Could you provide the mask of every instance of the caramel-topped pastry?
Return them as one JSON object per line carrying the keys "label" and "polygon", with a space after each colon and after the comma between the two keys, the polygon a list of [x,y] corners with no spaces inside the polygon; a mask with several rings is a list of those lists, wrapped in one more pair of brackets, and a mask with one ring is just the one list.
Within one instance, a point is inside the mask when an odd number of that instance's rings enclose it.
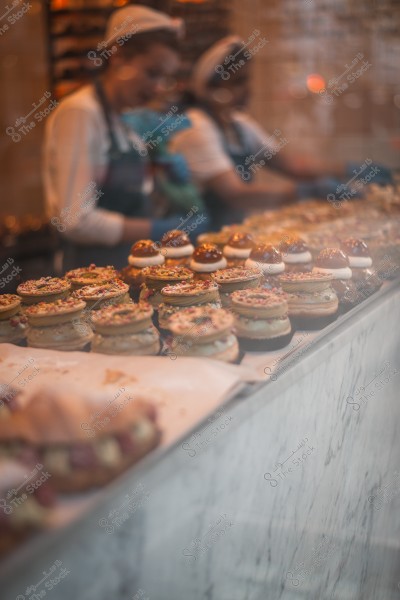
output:
{"label": "caramel-topped pastry", "polygon": [[152,240],[146,239],[148,240],[141,240],[132,245],[128,261],[132,267],[143,268],[155,265],[159,265],[164,263],[164,258],[157,246]]}
{"label": "caramel-topped pastry", "polygon": [[321,251],[316,259],[313,271],[319,273],[327,273],[332,275],[334,279],[351,279],[352,273],[349,264],[349,260],[346,254],[340,248],[326,248]]}
{"label": "caramel-topped pastry", "polygon": [[171,230],[164,234],[161,239],[161,253],[168,259],[172,258],[173,259],[191,256],[194,250],[194,246],[192,245],[186,232],[179,230]]}
{"label": "caramel-topped pastry", "polygon": [[356,291],[356,298],[360,301],[365,299],[375,292],[381,287],[383,278],[378,275],[372,267],[372,258],[368,246],[364,240],[356,238],[348,238],[341,243],[342,250],[347,254],[352,272],[352,278],[354,282]]}
{"label": "caramel-topped pastry", "polygon": [[101,285],[109,282],[117,278],[117,273],[114,266],[98,267],[94,264],[92,264],[87,267],[80,268],[69,271],[65,274],[66,279],[71,282],[73,289],[77,289],[87,285]]}
{"label": "caramel-topped pastry", "polygon": [[312,259],[312,255],[306,242],[302,239],[298,237],[289,237],[283,240],[280,244],[280,251],[282,252],[282,256],[285,263],[290,265],[305,264],[310,264]]}
{"label": "caramel-topped pastry", "polygon": [[350,267],[363,268],[368,268],[372,266],[372,260],[369,249],[365,241],[361,239],[353,238],[348,238],[341,243],[341,249],[345,252],[348,257]]}
{"label": "caramel-topped pastry", "polygon": [[277,248],[270,244],[257,244],[251,251],[249,258],[246,260],[245,265],[248,268],[256,268],[261,269],[264,275],[275,275],[284,272],[285,268],[285,265],[282,259],[282,255]]}
{"label": "caramel-topped pastry", "polygon": [[229,238],[228,243],[224,246],[223,251],[224,256],[230,259],[245,259],[249,257],[251,252],[255,245],[254,239],[250,233],[236,232]]}
{"label": "caramel-topped pastry", "polygon": [[71,285],[66,279],[51,277],[43,277],[37,280],[29,280],[22,283],[18,286],[17,291],[18,295],[22,298],[23,303],[28,304],[33,304],[39,302],[52,302],[58,299],[67,297],[71,289]]}
{"label": "caramel-topped pastry", "polygon": [[205,243],[196,248],[192,256],[190,263],[190,268],[194,271],[200,273],[210,273],[219,269],[223,269],[227,266],[227,262],[220,248],[213,244]]}

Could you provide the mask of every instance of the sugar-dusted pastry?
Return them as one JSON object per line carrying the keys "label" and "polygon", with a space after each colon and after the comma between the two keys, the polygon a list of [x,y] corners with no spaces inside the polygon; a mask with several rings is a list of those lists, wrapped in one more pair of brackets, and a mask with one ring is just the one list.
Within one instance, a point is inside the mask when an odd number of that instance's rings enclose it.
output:
{"label": "sugar-dusted pastry", "polygon": [[231,308],[231,294],[235,291],[242,289],[248,289],[260,286],[262,276],[262,272],[260,270],[241,267],[233,267],[220,270],[212,274],[212,279],[218,284],[222,307],[227,308]]}
{"label": "sugar-dusted pastry", "polygon": [[308,246],[304,240],[298,237],[286,237],[281,242],[279,247],[282,254],[282,257],[285,264],[285,272],[304,272],[311,271],[312,267],[312,256]]}
{"label": "sugar-dusted pastry", "polygon": [[262,287],[269,289],[273,289],[281,287],[278,275],[282,274],[285,270],[285,263],[283,262],[282,255],[272,244],[257,244],[252,250],[248,259],[246,260],[245,265],[248,268],[255,268],[262,271],[263,275]]}
{"label": "sugar-dusted pastry", "polygon": [[379,289],[382,285],[382,281],[372,267],[373,263],[368,246],[362,239],[352,238],[348,238],[341,243],[341,248],[348,257],[349,263],[352,273],[352,278],[357,292],[357,296],[360,301],[368,297]]}
{"label": "sugar-dusted pastry", "polygon": [[110,282],[113,280],[119,278],[114,266],[98,267],[94,264],[92,264],[87,267],[78,268],[67,272],[64,277],[71,283],[73,289],[78,289],[87,285],[102,285]]}
{"label": "sugar-dusted pastry", "polygon": [[237,267],[244,266],[246,259],[249,258],[251,251],[255,245],[254,239],[250,233],[240,232],[234,232],[229,239],[227,244],[223,247],[223,253],[228,262],[228,267]]}
{"label": "sugar-dusted pastry", "polygon": [[40,302],[53,302],[59,299],[65,298],[69,295],[71,288],[70,282],[65,279],[50,277],[43,277],[37,280],[29,280],[22,283],[17,287],[17,292],[24,304],[34,304]]}
{"label": "sugar-dusted pastry", "polygon": [[28,456],[32,464],[39,463],[51,474],[51,483],[54,489],[68,493],[84,490],[107,483],[156,446],[160,438],[160,433],[155,421],[155,411],[153,406],[126,392],[115,395],[108,400],[91,397],[89,389],[83,395],[77,395],[65,389],[48,387],[38,390],[28,398],[22,409],[0,420],[0,454],[9,458],[17,459]]}
{"label": "sugar-dusted pastry", "polygon": [[153,308],[147,303],[141,302],[137,304],[122,304],[101,309],[92,315],[92,322],[95,332],[91,346],[92,352],[114,355],[155,355],[159,353],[160,347],[160,339],[159,334],[152,322]]}
{"label": "sugar-dusted pastry", "polygon": [[52,303],[46,303],[42,302],[34,305],[28,306],[25,310],[25,315],[28,321],[27,338],[28,346],[32,347],[71,351],[76,350],[83,350],[91,340],[93,334],[90,328],[77,327],[76,324],[82,316],[86,306],[85,302],[77,298],[71,297],[64,299],[58,300]]}
{"label": "sugar-dusted pastry", "polygon": [[132,298],[137,299],[139,295],[141,285],[144,281],[143,272],[143,268],[164,264],[165,259],[158,244],[147,238],[146,240],[141,240],[132,245],[128,260],[129,266],[121,270],[121,277],[130,287]]}
{"label": "sugar-dusted pastry", "polygon": [[239,348],[236,336],[232,333],[233,323],[233,316],[227,311],[206,306],[194,306],[180,310],[169,318],[169,328],[172,333],[172,338],[167,341],[168,355],[174,354],[178,356],[198,356],[211,358],[228,362],[235,362],[239,355]]}
{"label": "sugar-dusted pastry", "polygon": [[30,466],[14,459],[1,457],[0,462],[0,556],[5,556],[10,552],[20,543],[27,539],[29,535],[45,527],[48,523],[49,512],[56,503],[56,496],[52,487],[51,474],[44,469],[44,465],[40,463]]}
{"label": "sugar-dusted pastry", "polygon": [[194,252],[189,266],[195,273],[197,279],[210,279],[210,274],[217,270],[227,268],[227,261],[222,252],[215,244],[204,243],[197,247]]}
{"label": "sugar-dusted pastry", "polygon": [[272,292],[263,288],[234,291],[231,298],[232,302],[231,309],[235,316],[235,325],[234,330],[239,340],[240,344],[244,350],[269,350],[281,348],[288,344],[293,334],[291,323],[288,316],[288,305],[285,294]]}
{"label": "sugar-dusted pastry", "polygon": [[21,298],[14,294],[2,294],[0,297],[0,343],[14,343],[16,344],[24,340],[26,336],[26,317],[20,312],[21,308]]}
{"label": "sugar-dusted pastry", "polygon": [[84,300],[90,310],[98,310],[106,305],[124,303],[130,302],[129,290],[129,286],[121,280],[116,279],[109,283],[97,286],[96,285],[86,286],[76,290],[73,292],[73,296],[78,299]]}
{"label": "sugar-dusted pastry", "polygon": [[316,259],[315,264],[313,268],[313,272],[331,275],[333,277],[332,286],[335,290],[338,297],[341,310],[344,312],[348,310],[358,303],[356,289],[352,279],[352,271],[349,265],[349,260],[346,254],[338,248],[326,248],[321,251]]}
{"label": "sugar-dusted pastry", "polygon": [[171,315],[186,307],[198,305],[207,305],[212,308],[221,308],[221,303],[217,284],[210,280],[195,280],[195,281],[166,286],[160,291],[163,299],[163,303],[159,305],[158,318],[159,316],[159,326],[164,329],[168,329],[168,320]]}
{"label": "sugar-dusted pastry", "polygon": [[160,303],[163,302],[163,298],[161,294],[161,289],[167,286],[182,282],[190,282],[194,277],[193,272],[184,266],[175,266],[159,265],[161,266],[148,267],[142,271],[145,282],[141,287],[140,296],[140,300],[149,302],[156,311]]}
{"label": "sugar-dusted pastry", "polygon": [[335,291],[332,286],[333,277],[328,274],[306,272],[302,273],[291,272],[280,275],[282,290],[287,293],[288,311],[291,322],[296,328],[305,329],[320,329],[336,319],[338,311],[338,299]]}
{"label": "sugar-dusted pastry", "polygon": [[194,246],[192,245],[188,236],[183,230],[171,230],[164,234],[161,239],[161,253],[164,257],[166,266],[171,266],[188,265],[194,250]]}

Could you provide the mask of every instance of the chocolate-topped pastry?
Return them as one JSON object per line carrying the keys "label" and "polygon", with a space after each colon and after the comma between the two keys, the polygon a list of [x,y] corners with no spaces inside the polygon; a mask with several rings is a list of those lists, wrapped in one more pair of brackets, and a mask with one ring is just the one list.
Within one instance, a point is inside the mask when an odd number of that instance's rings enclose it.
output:
{"label": "chocolate-topped pastry", "polygon": [[148,267],[142,271],[145,282],[141,287],[140,296],[140,301],[145,301],[150,303],[154,310],[158,310],[158,305],[163,302],[163,298],[161,294],[161,289],[168,285],[193,280],[194,276],[193,272],[184,266],[174,266],[162,265],[158,266]]}
{"label": "chocolate-topped pastry", "polygon": [[239,267],[244,266],[246,260],[250,255],[251,251],[255,245],[254,239],[250,233],[240,232],[234,232],[229,239],[227,244],[223,247],[223,253],[228,261],[228,267]]}
{"label": "chocolate-topped pastry", "polygon": [[372,268],[372,258],[368,246],[364,240],[357,238],[348,238],[341,242],[341,249],[347,254],[350,267],[352,271],[352,278],[356,288],[359,301],[363,300],[379,289],[382,284],[381,280]]}
{"label": "chocolate-topped pastry", "polygon": [[209,279],[211,273],[217,270],[226,268],[227,262],[220,248],[213,244],[205,243],[196,248],[192,256],[190,263],[190,267],[196,274],[196,279]]}
{"label": "chocolate-topped pastry", "polygon": [[312,267],[311,263],[312,259],[312,256],[308,246],[304,240],[298,237],[286,237],[280,244],[280,249],[282,253],[282,257],[285,264],[285,272],[306,272],[311,271]]}
{"label": "chocolate-topped pastry", "polygon": [[245,268],[255,268],[261,270],[263,274],[262,287],[266,289],[280,289],[280,283],[278,275],[285,271],[285,264],[282,259],[282,254],[276,247],[270,244],[261,243],[256,245],[251,251],[249,258],[245,261]]}
{"label": "chocolate-topped pastry", "polygon": [[163,264],[165,260],[157,244],[151,240],[147,239],[141,240],[132,245],[130,254],[128,257],[129,266],[121,270],[121,279],[130,286],[131,295],[134,299],[138,299],[141,284],[144,282],[143,270],[144,268]]}
{"label": "chocolate-topped pastry", "polygon": [[171,266],[188,265],[194,250],[194,246],[192,245],[187,233],[178,229],[176,230],[170,230],[163,235],[161,239],[161,254],[165,257],[166,266]]}
{"label": "chocolate-topped pastry", "polygon": [[332,285],[338,297],[340,307],[344,313],[357,303],[355,299],[356,297],[356,290],[352,278],[352,271],[349,265],[349,260],[346,254],[339,248],[325,248],[319,254],[316,259],[313,272],[317,273],[328,274],[333,277]]}

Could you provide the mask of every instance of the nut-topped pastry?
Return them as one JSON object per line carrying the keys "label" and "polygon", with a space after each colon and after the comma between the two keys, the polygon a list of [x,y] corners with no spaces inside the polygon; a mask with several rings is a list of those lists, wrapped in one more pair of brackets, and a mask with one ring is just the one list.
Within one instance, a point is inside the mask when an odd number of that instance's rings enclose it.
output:
{"label": "nut-topped pastry", "polygon": [[156,311],[160,303],[163,302],[163,298],[161,294],[161,289],[168,285],[186,281],[187,282],[193,280],[194,276],[193,272],[187,268],[182,266],[174,266],[161,265],[159,266],[148,267],[142,271],[145,282],[141,287],[140,300],[149,302]]}
{"label": "nut-topped pastry", "polygon": [[222,230],[218,232],[209,232],[200,234],[197,238],[198,246],[206,243],[215,245],[222,250],[227,243],[231,236],[231,231]]}
{"label": "nut-topped pastry", "polygon": [[26,335],[26,319],[24,315],[20,313],[21,307],[21,301],[20,297],[14,294],[2,294],[0,297],[0,343],[14,343],[16,344],[24,340]]}
{"label": "nut-topped pastry", "polygon": [[128,266],[121,270],[121,277],[130,287],[131,294],[134,299],[138,298],[141,284],[144,282],[143,271],[144,268],[164,264],[165,258],[158,247],[157,243],[147,239],[148,240],[141,240],[132,245],[130,254],[128,258],[129,266]]}
{"label": "nut-topped pastry", "polygon": [[65,274],[65,278],[70,281],[73,289],[78,289],[87,285],[102,285],[108,283],[117,278],[117,273],[114,266],[98,267],[94,264],[92,264],[87,267],[80,268],[69,271]]}
{"label": "nut-topped pastry", "polygon": [[338,310],[338,298],[332,286],[333,279],[331,275],[327,274],[308,272],[300,273],[290,272],[280,276],[282,289],[286,292],[289,310],[289,316],[293,325],[297,328],[304,329],[319,329],[324,327],[331,322],[336,319]]}
{"label": "nut-topped pastry", "polygon": [[165,258],[165,264],[168,266],[188,265],[194,250],[194,247],[185,231],[177,230],[171,230],[164,234],[161,239],[161,253]]}
{"label": "nut-topped pastry", "polygon": [[85,286],[72,292],[74,297],[85,301],[89,309],[94,310],[98,310],[104,305],[124,303],[130,302],[129,291],[129,285],[118,279],[106,284],[98,286],[94,285],[90,286]]}
{"label": "nut-topped pastry", "polygon": [[28,398],[22,409],[0,420],[0,454],[15,459],[28,454],[51,474],[50,481],[54,489],[67,493],[71,493],[107,483],[135,462],[158,444],[160,437],[160,432],[156,424],[154,406],[138,398],[136,393],[134,398],[122,390],[109,399],[74,394],[66,390],[46,387],[38,390]]}
{"label": "nut-topped pastry", "polygon": [[191,282],[187,282],[166,286],[161,291],[161,295],[163,299],[163,303],[159,305],[159,324],[161,328],[168,329],[168,320],[171,315],[186,307],[197,305],[207,305],[213,308],[221,308],[221,303],[217,284],[210,280],[196,280]]}
{"label": "nut-topped pastry", "polygon": [[223,249],[223,253],[228,261],[228,267],[235,267],[244,266],[246,259],[249,258],[251,251],[255,245],[254,239],[250,233],[240,232],[234,232]]}
{"label": "nut-topped pastry", "polygon": [[381,287],[382,281],[372,268],[372,260],[368,246],[362,239],[352,238],[348,238],[341,243],[341,249],[345,252],[348,257],[350,267],[352,271],[352,278],[360,301],[368,297]]}
{"label": "nut-topped pastry", "polygon": [[69,295],[71,288],[71,284],[65,279],[53,277],[43,277],[37,280],[29,280],[22,283],[17,287],[17,292],[24,304],[34,304],[40,302],[53,302],[59,299],[65,298]]}
{"label": "nut-topped pastry", "polygon": [[207,357],[228,362],[235,362],[239,355],[239,347],[236,337],[232,334],[233,322],[233,316],[225,310],[212,308],[208,306],[194,306],[180,310],[169,318],[169,328],[173,335],[171,339],[167,340],[167,354],[179,356],[198,356]]}
{"label": "nut-topped pastry", "polygon": [[311,271],[312,267],[311,263],[312,259],[312,256],[308,246],[304,240],[298,237],[287,237],[280,242],[280,249],[285,266],[285,272],[304,272]]}
{"label": "nut-topped pastry", "polygon": [[252,289],[235,291],[232,295],[232,311],[235,316],[235,330],[242,347],[247,350],[269,350],[281,348],[289,342],[293,334],[291,325],[288,315],[288,305],[285,294],[281,292],[275,293],[262,287]]}
{"label": "nut-topped pastry", "polygon": [[259,287],[262,276],[262,272],[256,269],[250,269],[243,267],[233,267],[220,270],[212,274],[212,279],[218,284],[222,307],[225,308],[230,308],[231,304],[231,294],[235,291],[242,289],[248,289],[256,287]]}
{"label": "nut-topped pastry", "polygon": [[277,276],[285,271],[285,263],[283,262],[282,255],[276,247],[270,244],[257,244],[252,250],[248,259],[246,260],[245,265],[248,268],[255,268],[262,271],[263,275],[262,287],[269,289],[279,288],[280,286],[279,278]]}
{"label": "nut-topped pastry", "polygon": [[91,316],[95,332],[91,347],[92,352],[113,355],[155,355],[159,353],[160,347],[159,333],[152,323],[153,308],[147,303],[141,302],[137,304],[122,304],[101,309]]}
{"label": "nut-topped pastry", "polygon": [[44,348],[70,351],[77,350],[82,350],[91,340],[93,335],[90,328],[75,327],[81,317],[86,306],[86,302],[73,297],[61,299],[51,303],[45,303],[43,302],[27,307],[25,313],[29,326],[27,330],[27,342],[29,347]]}
{"label": "nut-topped pastry", "polygon": [[355,298],[356,294],[354,283],[352,281],[352,271],[349,265],[349,260],[346,254],[339,248],[326,248],[321,251],[316,259],[313,272],[331,275],[333,279],[332,286],[335,290],[339,300],[340,307],[342,311],[346,311],[356,304]]}
{"label": "nut-topped pastry", "polygon": [[209,279],[211,273],[219,269],[223,269],[227,267],[227,261],[220,248],[213,244],[205,243],[196,248],[192,256],[190,263],[190,268],[196,273],[196,277],[200,279]]}

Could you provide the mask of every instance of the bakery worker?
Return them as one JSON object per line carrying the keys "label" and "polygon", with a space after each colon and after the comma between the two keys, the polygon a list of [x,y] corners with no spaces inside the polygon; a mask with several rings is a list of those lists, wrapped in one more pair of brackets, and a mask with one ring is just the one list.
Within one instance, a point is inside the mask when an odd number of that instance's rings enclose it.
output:
{"label": "bakery worker", "polygon": [[[314,157],[290,156],[285,147],[287,140],[279,131],[276,137],[270,135],[248,115],[245,109],[248,101],[250,68],[241,39],[236,36],[229,36],[217,42],[198,59],[192,73],[187,114],[192,124],[192,128],[178,133],[170,143],[170,149],[185,156],[194,179],[204,191],[204,196],[212,221],[212,228],[218,230],[223,224],[239,222],[244,218],[244,209],[271,208],[309,196],[324,197],[336,190],[340,182],[337,178],[346,176],[345,165],[334,165]],[[259,167],[280,172],[264,182],[256,182],[254,176]]]}
{"label": "bakery worker", "polygon": [[48,211],[64,241],[64,269],[95,263],[99,265],[112,264],[118,268],[126,264],[131,244],[141,238],[161,239],[162,234],[180,224],[179,215],[163,219],[155,219],[151,217],[148,195],[152,188],[147,151],[142,139],[123,123],[121,116],[124,109],[143,105],[162,89],[166,79],[174,74],[179,65],[178,40],[183,28],[183,21],[143,6],[130,5],[113,13],[109,20],[105,36],[106,50],[99,48],[88,53],[88,58],[105,68],[104,73],[92,85],[87,85],[64,99],[48,119],[45,138],[44,163],[44,179]]}

